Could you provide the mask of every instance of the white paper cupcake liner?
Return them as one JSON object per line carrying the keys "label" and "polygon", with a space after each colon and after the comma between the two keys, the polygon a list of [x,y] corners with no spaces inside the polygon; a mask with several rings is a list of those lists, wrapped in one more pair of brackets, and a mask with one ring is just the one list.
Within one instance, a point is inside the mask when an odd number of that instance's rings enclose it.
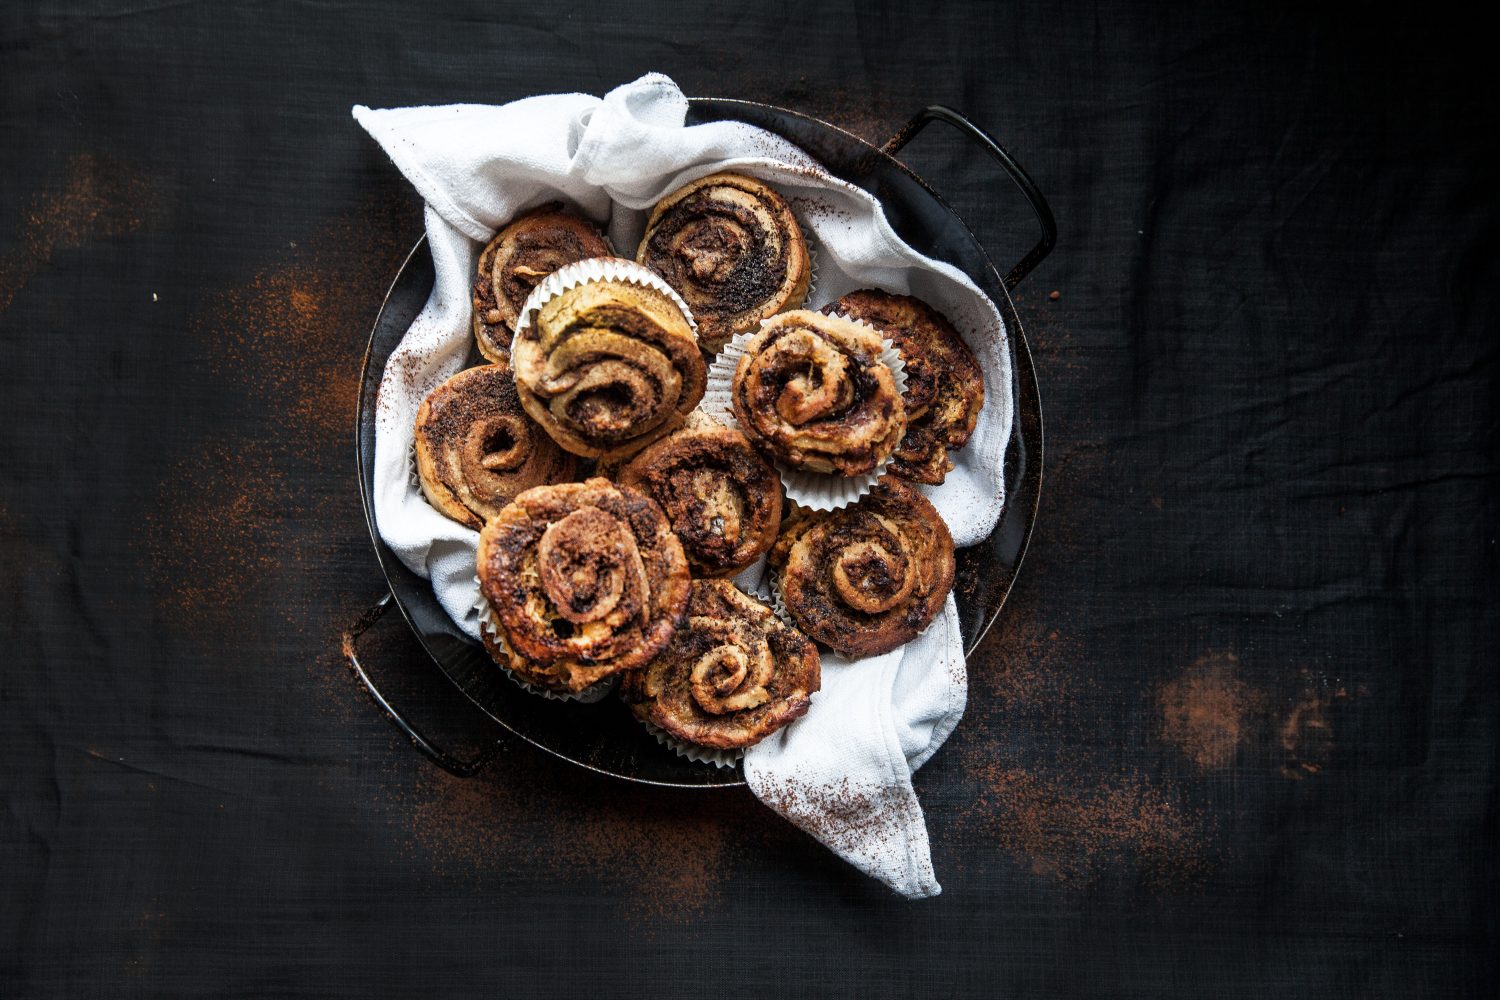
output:
{"label": "white paper cupcake liner", "polygon": [[786,608],[780,587],[779,574],[774,568],[768,572],[768,588],[770,592],[769,599],[766,603],[777,617],[785,624],[800,631],[799,627]]}
{"label": "white paper cupcake liner", "polygon": [[733,768],[744,756],[744,748],[729,750],[704,747],[679,740],[649,721],[639,720],[649,733],[661,744],[671,749],[680,756],[695,762],[709,764],[726,769]]}
{"label": "white paper cupcake liner", "polygon": [[809,261],[809,276],[808,289],[802,303],[792,308],[806,308],[808,303],[812,301],[817,289],[819,277],[819,254],[816,242],[809,233],[809,228],[798,218],[798,224],[801,229]]}
{"label": "white paper cupcake liner", "polygon": [[[610,694],[616,685],[618,678],[613,676],[604,679],[577,693],[560,692],[537,685],[523,678],[508,666],[496,661],[496,665],[506,676],[523,689],[548,700],[592,704],[602,700]],[[479,618],[479,628],[497,645],[508,651],[508,646],[493,608],[481,593],[475,605]]]}
{"label": "white paper cupcake liner", "polygon": [[652,288],[668,296],[679,308],[688,322],[696,339],[698,332],[697,324],[688,305],[665,280],[645,266],[624,258],[591,258],[566,265],[549,275],[537,284],[522,306],[516,324],[516,337],[530,325],[533,315],[551,299],[565,290],[597,281],[619,281]]}
{"label": "white paper cupcake liner", "polygon": [[[781,476],[787,495],[801,505],[815,510],[828,511],[848,506],[870,491],[884,473],[892,457],[888,454],[871,472],[858,476],[845,476],[834,473],[819,473],[793,468],[778,458],[770,457]],[[714,359],[708,368],[705,395],[699,405],[706,413],[733,428],[742,430],[734,414],[732,401],[734,373],[746,353],[745,346],[754,333],[748,332],[736,335]],[[881,338],[882,350],[879,359],[891,372],[898,392],[904,397],[907,383],[904,363],[897,348],[889,339]],[[834,317],[875,330],[870,325],[841,313],[832,313]]]}

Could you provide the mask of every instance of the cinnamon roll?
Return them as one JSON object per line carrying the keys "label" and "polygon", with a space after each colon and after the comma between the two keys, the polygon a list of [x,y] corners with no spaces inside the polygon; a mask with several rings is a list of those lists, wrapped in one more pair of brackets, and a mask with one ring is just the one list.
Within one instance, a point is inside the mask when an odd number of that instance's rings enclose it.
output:
{"label": "cinnamon roll", "polygon": [[564,481],[573,477],[577,459],[561,449],[523,412],[509,368],[503,365],[485,365],[461,371],[438,386],[419,407],[414,429],[415,453],[421,489],[431,505],[449,518],[477,529],[521,492],[534,486]]}
{"label": "cinnamon roll", "polygon": [[812,693],[820,688],[820,660],[815,646],[804,635],[779,620],[770,609],[744,594],[726,580],[697,580],[692,583],[686,621],[663,652],[643,668],[625,676],[619,692],[636,716],[661,728],[674,738],[702,746],[724,749],[748,747],[806,713]]}
{"label": "cinnamon roll", "polygon": [[780,475],[754,449],[744,435],[695,412],[685,428],[650,445],[621,470],[616,481],[642,491],[660,505],[681,542],[695,576],[717,577],[733,575],[751,564],[774,543],[781,519],[782,489]]}
{"label": "cinnamon roll", "polygon": [[768,558],[786,612],[809,637],[849,657],[877,655],[899,647],[921,633],[941,610],[954,580],[954,552],[951,536],[940,515],[925,496],[889,475],[855,504],[831,512],[802,512],[781,535]]}
{"label": "cinnamon roll", "polygon": [[480,536],[477,563],[481,589],[499,623],[511,669],[529,682],[557,691],[579,692],[613,674],[642,665],[663,649],[681,620],[688,600],[689,572],[683,551],[659,507],[642,493],[595,478],[585,482],[538,487],[522,493],[485,526]]}
{"label": "cinnamon roll", "polygon": [[636,259],[656,271],[686,300],[699,326],[700,339],[706,352],[715,353],[738,332],[753,330],[759,321],[785,309],[801,306],[807,296],[812,270],[806,242],[789,206],[774,190],[754,178],[723,172],[693,181],[664,198],[653,208]]}
{"label": "cinnamon roll", "polygon": [[941,484],[953,466],[948,450],[961,448],[971,437],[984,402],[984,377],[978,361],[948,319],[920,299],[871,289],[849,293],[823,311],[836,312],[869,323],[895,344],[905,365],[906,384],[903,398],[908,420],[907,431],[895,450],[888,471],[905,479],[932,485]]}
{"label": "cinnamon roll", "polygon": [[757,334],[749,339],[735,372],[731,396],[735,417],[750,440],[793,468],[852,476],[874,471],[902,438],[907,424],[905,408],[891,369],[880,359],[883,347],[880,336],[870,327],[842,318],[807,310],[793,310],[766,321]]}
{"label": "cinnamon roll", "polygon": [[561,266],[582,259],[612,255],[612,249],[602,233],[593,223],[564,211],[560,202],[549,203],[521,216],[500,230],[480,254],[472,294],[473,304],[472,323],[479,351],[491,361],[503,361],[507,356],[522,304],[538,282]]}
{"label": "cinnamon roll", "polygon": [[704,394],[706,368],[687,317],[663,290],[622,280],[597,280],[567,288],[546,301],[522,327],[512,345],[512,362],[522,405],[557,443],[577,455],[608,459],[629,454],[678,427]]}

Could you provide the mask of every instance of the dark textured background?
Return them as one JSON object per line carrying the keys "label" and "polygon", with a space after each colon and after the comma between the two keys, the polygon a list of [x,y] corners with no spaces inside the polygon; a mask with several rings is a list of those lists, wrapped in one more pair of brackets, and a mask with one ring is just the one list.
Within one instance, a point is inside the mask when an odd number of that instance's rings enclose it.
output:
{"label": "dark textured background", "polygon": [[[884,13],[850,5],[749,10],[651,4],[450,5],[125,3],[9,4],[0,15],[0,797],[0,995],[586,995],[884,995],[1485,996],[1496,988],[1497,516],[1497,95],[1476,38],[1431,7],[1357,21],[1262,6],[1194,13],[1055,2],[1029,11],[930,4]],[[672,74],[689,93],[762,99],[825,117],[877,142],[928,101],[954,105],[1000,135],[1050,195],[1062,228],[1058,249],[1017,297],[1041,374],[1048,452],[1041,519],[1011,603],[973,662],[970,714],[919,779],[945,895],[905,904],[843,866],[742,793],[682,794],[617,785],[514,745],[485,778],[460,783],[416,756],[352,683],[338,656],[338,631],[382,589],[355,493],[351,431],[358,358],[384,289],[421,226],[416,199],[348,114],[349,106],[503,100],[562,89],[598,93],[653,68]],[[1024,208],[959,143],[931,133],[909,157],[1007,262],[1029,234]],[[382,681],[445,741],[477,748],[488,732],[389,620],[370,638]]]}

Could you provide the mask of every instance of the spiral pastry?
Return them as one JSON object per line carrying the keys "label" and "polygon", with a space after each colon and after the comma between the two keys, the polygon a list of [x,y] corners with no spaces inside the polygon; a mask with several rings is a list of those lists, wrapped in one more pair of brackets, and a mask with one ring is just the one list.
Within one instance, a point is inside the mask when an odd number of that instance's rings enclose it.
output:
{"label": "spiral pastry", "polygon": [[784,531],[768,557],[784,606],[798,626],[813,639],[849,657],[878,655],[903,645],[925,629],[942,608],[954,578],[954,552],[951,536],[940,515],[925,497],[889,475],[854,505],[833,511],[803,513]]}
{"label": "spiral pastry", "polygon": [[733,575],[751,564],[774,543],[782,517],[782,486],[779,474],[754,449],[744,435],[695,413],[685,428],[650,445],[621,470],[616,481],[644,492],[660,505],[681,542],[695,576],[714,577]]}
{"label": "spiral pastry", "polygon": [[881,359],[882,340],[872,328],[838,317],[796,309],[768,320],[747,343],[733,378],[732,403],[736,418],[750,440],[796,469],[853,476],[874,471],[903,437],[907,424],[905,407],[891,371]]}
{"label": "spiral pastry", "polygon": [[479,350],[489,361],[502,361],[507,357],[521,306],[540,280],[564,265],[587,258],[609,256],[613,251],[602,233],[591,222],[561,210],[561,202],[552,202],[517,218],[498,232],[480,254],[472,296],[473,303],[472,324]]}
{"label": "spiral pastry", "polygon": [[706,368],[687,318],[669,296],[658,289],[625,281],[599,280],[568,288],[545,302],[512,343],[512,362],[522,405],[560,446],[578,455],[608,459],[631,453],[681,425],[686,414],[692,411],[704,393]]}
{"label": "spiral pastry", "polygon": [[559,691],[578,692],[617,672],[640,666],[661,651],[682,619],[688,597],[689,573],[683,550],[659,508],[641,493],[595,478],[584,482],[538,487],[522,493],[485,526],[480,536],[477,563],[481,590],[500,625],[512,669],[529,682]]}
{"label": "spiral pastry", "polygon": [[509,368],[503,365],[486,365],[459,372],[436,388],[419,407],[414,429],[416,463],[422,490],[431,505],[449,518],[477,529],[522,491],[535,486],[568,480],[575,474],[576,458],[561,449],[523,412]]}
{"label": "spiral pastry", "polygon": [[953,466],[948,450],[961,448],[971,436],[984,403],[984,376],[977,360],[948,319],[920,299],[871,289],[852,292],[826,308],[824,312],[835,312],[869,323],[895,344],[905,365],[906,383],[903,399],[908,421],[906,433],[894,451],[889,471],[908,480],[932,485],[941,484]]}
{"label": "spiral pastry", "polygon": [[701,178],[668,195],[652,209],[636,260],[658,272],[686,300],[697,322],[704,350],[717,353],[736,333],[754,329],[759,321],[785,309],[800,306],[808,294],[811,270],[806,242],[790,208],[775,191],[752,177],[723,173]]}
{"label": "spiral pastry", "polygon": [[768,608],[740,592],[727,580],[694,580],[685,623],[662,653],[640,670],[631,672],[622,681],[620,694],[637,717],[659,727],[677,739],[702,746],[724,749],[750,746],[804,714],[822,678],[817,647],[802,634],[779,620]]}

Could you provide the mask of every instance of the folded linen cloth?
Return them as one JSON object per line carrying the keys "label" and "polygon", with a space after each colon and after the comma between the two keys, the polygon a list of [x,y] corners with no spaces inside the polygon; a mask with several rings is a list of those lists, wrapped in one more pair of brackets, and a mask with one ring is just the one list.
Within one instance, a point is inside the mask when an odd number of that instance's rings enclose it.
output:
{"label": "folded linen cloth", "polygon": [[[871,194],[835,178],[793,144],[737,121],[685,126],[688,101],[668,77],[650,73],[599,98],[576,94],[533,97],[499,106],[463,105],[376,110],[357,105],[352,112],[421,194],[436,276],[430,299],[387,363],[378,394],[374,495],[376,518],[382,538],[408,567],[431,580],[439,602],[463,630],[478,638],[474,572],[478,533],[444,517],[428,506],[408,473],[416,409],[429,392],[463,365],[471,340],[469,291],[479,250],[504,223],[528,208],[560,199],[602,225],[620,252],[629,254],[640,240],[649,208],[661,197],[692,179],[724,169],[746,173],[772,184],[787,199],[819,249],[819,278],[810,307],[819,307],[850,291],[868,286],[921,297],[948,315],[976,353],[986,377],[986,401],[973,436],[943,485],[924,488],[960,546],[980,541],[993,529],[1004,503],[1003,454],[1011,432],[1011,376],[1004,324],[992,303],[960,270],[918,254],[897,237]],[[759,798],[862,870],[909,898],[938,894],[925,824],[910,776],[941,746],[965,710],[966,679],[955,605],[950,594],[944,613],[923,635],[895,652],[858,661],[825,655],[823,686],[805,717],[747,752],[744,764],[749,785]]]}

